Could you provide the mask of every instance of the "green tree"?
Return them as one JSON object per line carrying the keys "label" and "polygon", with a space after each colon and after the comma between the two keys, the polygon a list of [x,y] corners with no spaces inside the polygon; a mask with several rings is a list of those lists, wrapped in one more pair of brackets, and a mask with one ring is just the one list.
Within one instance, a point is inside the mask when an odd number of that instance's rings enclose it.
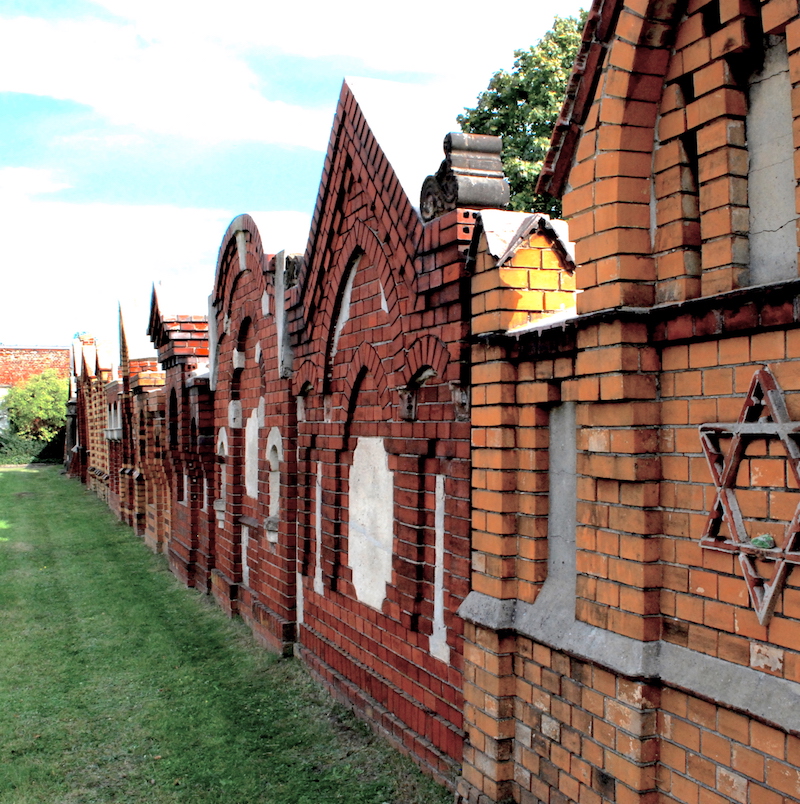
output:
{"label": "green tree", "polygon": [[69,382],[66,378],[60,378],[56,370],[48,369],[11,388],[1,402],[8,414],[12,430],[25,437],[45,442],[53,439],[64,425],[66,420],[66,404],[68,400]]}
{"label": "green tree", "polygon": [[582,11],[579,19],[555,17],[553,26],[538,43],[526,50],[516,50],[514,68],[509,72],[501,70],[494,74],[486,90],[477,97],[477,105],[456,118],[463,132],[503,136],[503,165],[511,190],[511,208],[515,210],[542,212],[558,218],[562,212],[559,200],[535,192],[535,185],[548,149],[552,132],[563,102],[569,77],[580,44],[587,13]]}

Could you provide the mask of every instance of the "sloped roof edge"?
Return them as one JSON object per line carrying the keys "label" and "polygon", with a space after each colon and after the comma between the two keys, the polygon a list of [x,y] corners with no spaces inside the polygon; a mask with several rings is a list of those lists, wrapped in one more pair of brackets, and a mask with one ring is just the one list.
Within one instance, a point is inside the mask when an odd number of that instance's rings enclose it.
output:
{"label": "sloped roof edge", "polygon": [[605,51],[615,31],[620,12],[626,0],[593,0],[583,32],[582,41],[568,84],[565,99],[551,139],[551,143],[537,185],[537,192],[558,197],[562,195],[569,173],[581,128],[588,115],[602,71]]}
{"label": "sloped roof edge", "polygon": [[575,269],[573,244],[569,241],[567,225],[564,221],[550,219],[547,215],[536,213],[511,212],[499,210],[483,210],[478,215],[477,224],[485,235],[489,251],[497,260],[498,266],[503,264],[511,258],[523,240],[533,234],[543,234],[550,240],[564,267],[571,271]]}

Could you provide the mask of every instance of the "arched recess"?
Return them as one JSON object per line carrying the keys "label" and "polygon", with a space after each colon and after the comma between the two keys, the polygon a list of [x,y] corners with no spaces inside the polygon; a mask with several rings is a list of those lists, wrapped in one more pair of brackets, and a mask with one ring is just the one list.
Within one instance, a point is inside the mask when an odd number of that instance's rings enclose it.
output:
{"label": "arched recess", "polygon": [[[347,259],[338,259],[315,291],[319,296],[314,320],[310,322],[314,330],[313,337],[321,340],[325,345],[324,352],[326,356],[325,369],[326,376],[330,374],[332,348],[337,336],[337,324],[342,322],[343,302],[348,285],[356,280],[352,269],[358,270],[359,266],[372,266],[378,274],[383,301],[381,306],[385,307],[388,323],[393,324],[397,318],[405,314],[405,278],[395,276],[398,270],[395,266],[397,257],[387,252],[386,247],[366,223],[357,219],[344,235],[336,253],[347,255]],[[331,287],[338,289],[335,294],[330,292]]]}
{"label": "arched recess", "polygon": [[399,418],[412,421],[417,415],[418,392],[423,385],[442,383],[446,380],[450,356],[444,343],[434,336],[427,335],[414,341],[406,355],[406,363],[403,373],[403,385],[398,389],[399,399]]}
{"label": "arched recess", "polygon": [[240,400],[241,394],[241,380],[246,364],[246,354],[247,342],[250,335],[251,320],[249,316],[245,316],[237,326],[236,342],[231,352],[230,361],[231,378],[230,383],[230,396],[231,400]]}
{"label": "arched recess", "polygon": [[404,374],[405,385],[411,383],[424,367],[430,367],[438,378],[444,381],[450,359],[450,355],[444,343],[433,335],[426,335],[416,340],[408,350],[406,357],[406,364]]}
{"label": "arched recess", "polygon": [[380,357],[374,346],[367,342],[362,342],[352,360],[347,373],[344,379],[342,393],[342,408],[346,413],[346,421],[349,426],[357,417],[357,408],[359,394],[363,388],[365,379],[369,374],[374,384],[377,398],[376,405],[380,410],[379,420],[388,420],[391,416],[391,397],[387,380]]}
{"label": "arched recess", "polygon": [[272,427],[267,439],[266,458],[269,472],[268,489],[269,496],[268,503],[268,515],[265,528],[268,541],[276,543],[279,537],[281,501],[281,465],[284,459],[284,452],[281,434],[278,427]]}
{"label": "arched recess", "polygon": [[250,215],[242,214],[233,219],[222,239],[218,254],[212,300],[218,309],[225,307],[230,310],[233,291],[240,276],[248,271],[262,274],[264,265],[264,251],[258,226]]}
{"label": "arched recess", "polygon": [[219,499],[224,501],[227,496],[227,460],[229,456],[229,443],[226,428],[222,427],[219,431],[217,439],[216,450],[217,457],[220,464],[220,470],[219,474],[220,480],[220,486],[218,496]]}
{"label": "arched recess", "polygon": [[236,318],[237,308],[235,297],[243,275],[258,277],[257,302],[261,306],[261,298],[266,290],[264,281],[265,257],[260,233],[256,224],[250,215],[242,214],[233,219],[222,239],[218,254],[213,291],[209,300],[209,351],[211,386],[213,391],[217,387],[221,343],[231,327],[231,320]]}
{"label": "arched recess", "polygon": [[169,407],[168,434],[168,442],[171,450],[176,450],[179,446],[179,413],[176,390],[174,388],[170,390]]}
{"label": "arched recess", "polygon": [[352,252],[346,266],[333,301],[330,319],[330,327],[327,334],[325,352],[324,393],[330,393],[331,375],[338,347],[339,339],[346,324],[350,317],[351,294],[356,274],[364,252],[361,248],[357,247]]}
{"label": "arched recess", "polygon": [[308,386],[315,388],[319,387],[319,381],[321,377],[322,370],[317,360],[317,355],[314,355],[310,358],[305,360],[294,375],[292,379],[292,394],[297,397],[302,391],[303,387]]}

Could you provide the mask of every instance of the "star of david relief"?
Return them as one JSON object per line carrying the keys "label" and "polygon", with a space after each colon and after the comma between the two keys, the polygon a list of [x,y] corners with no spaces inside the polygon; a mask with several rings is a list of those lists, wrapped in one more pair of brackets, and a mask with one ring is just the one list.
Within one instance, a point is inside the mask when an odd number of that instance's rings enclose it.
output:
{"label": "star of david relief", "polygon": [[[754,484],[763,494],[763,508],[757,518],[751,511],[744,517],[737,494],[737,479],[747,446],[761,440],[770,459],[777,455],[776,444],[782,445],[789,470],[789,480],[784,481],[784,486],[793,479],[795,490],[800,488],[800,423],[789,419],[782,390],[769,370],[765,367],[755,372],[737,423],[700,424],[700,438],[716,490],[715,500],[709,513],[700,542],[703,548],[737,554],[752,604],[761,626],[768,623],[785,584],[791,567],[800,563],[800,494],[792,494],[797,500],[791,520],[781,529],[782,520],[772,516],[770,488]],[[759,529],[769,532],[757,533]]]}

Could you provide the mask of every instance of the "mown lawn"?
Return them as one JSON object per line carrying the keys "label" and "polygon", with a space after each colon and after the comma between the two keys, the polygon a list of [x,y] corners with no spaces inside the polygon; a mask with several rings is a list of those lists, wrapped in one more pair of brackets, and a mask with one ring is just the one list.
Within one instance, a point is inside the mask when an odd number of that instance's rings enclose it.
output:
{"label": "mown lawn", "polygon": [[323,804],[445,804],[453,796],[427,779],[321,691],[296,660],[277,659],[256,644],[242,623],[228,620],[208,599],[181,586],[167,570],[163,558],[151,555],[128,527],[120,525],[102,503],[59,473],[59,467],[0,468],[0,804],[61,804],[190,802],[194,804]]}

